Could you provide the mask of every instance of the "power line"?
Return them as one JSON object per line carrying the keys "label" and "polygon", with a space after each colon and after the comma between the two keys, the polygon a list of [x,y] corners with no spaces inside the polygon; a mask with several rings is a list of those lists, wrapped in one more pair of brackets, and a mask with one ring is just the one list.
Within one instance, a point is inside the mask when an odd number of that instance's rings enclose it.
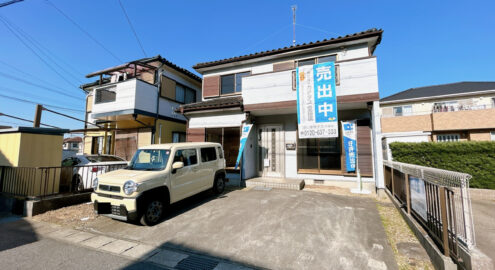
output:
{"label": "power line", "polygon": [[0,94],[0,97],[21,102],[33,104],[39,104],[48,107],[56,108],[57,109],[70,111],[77,112],[81,112],[85,113],[85,111],[81,110],[73,109],[59,106],[48,104],[41,104],[41,103],[25,99],[14,97],[2,94]]}
{"label": "power line", "polygon": [[256,46],[262,43],[268,39],[278,34],[290,26],[289,24],[284,26],[278,30],[272,33],[266,37],[250,46],[243,50],[246,52]]}
{"label": "power line", "polygon": [[73,86],[73,84],[68,80],[54,68],[42,57],[28,44],[20,37],[8,23],[3,16],[0,15],[0,19],[11,33],[15,35],[16,38],[20,41],[46,65],[61,78],[65,81],[70,85]]}
{"label": "power line", "polygon": [[3,3],[0,4],[0,8],[3,7],[19,2],[20,2],[24,0],[13,0],[11,1],[10,1]]}
{"label": "power line", "polygon": [[[76,70],[74,73],[75,68],[74,68],[68,63],[58,57],[52,52],[31,36],[25,31],[22,28],[10,21],[4,16],[4,20],[12,27],[28,41],[33,45],[50,60],[60,69],[64,71],[69,75],[73,77],[76,80],[81,83],[84,83],[78,78],[85,76],[80,72]],[[54,58],[55,58],[59,59],[57,60],[63,63],[72,69],[72,71],[67,70],[58,64]],[[80,73],[81,74],[76,74],[76,73]]]}
{"label": "power line", "polygon": [[119,59],[119,58],[108,49],[101,43],[88,32],[85,30],[78,24],[65,13],[56,6],[50,1],[48,0],[44,0],[48,3],[62,15],[73,24],[82,32],[85,34],[92,40],[96,43],[114,58],[120,63],[123,61]]}
{"label": "power line", "polygon": [[[0,116],[3,116],[15,119],[24,121],[33,123],[34,121],[19,117],[3,113],[0,112]],[[46,124],[40,123],[40,125],[42,125],[54,128],[60,129],[60,127],[58,127]]]}
{"label": "power line", "polygon": [[135,30],[127,13],[121,1],[122,0],[120,0],[118,1],[123,12],[134,35],[145,57],[147,57],[147,55],[141,42]]}
{"label": "power line", "polygon": [[[34,100],[39,100],[37,101],[44,102],[44,99],[45,100],[49,102],[55,102],[55,104],[60,104],[59,102],[61,101],[59,97],[57,100],[51,98],[50,96],[46,96],[36,95],[31,91],[25,91],[22,89],[15,89],[7,87],[0,86],[0,92],[3,92],[2,91],[7,94],[14,93],[19,94],[24,98],[30,98]],[[65,105],[70,105],[75,103],[73,103],[69,104],[65,99],[63,103]],[[82,104],[80,103],[76,105],[73,106],[79,106]],[[33,92],[36,93],[38,92]]]}
{"label": "power line", "polygon": [[80,101],[81,99],[82,98],[69,94],[66,93],[66,92],[48,87],[20,78],[6,73],[0,72],[0,76],[6,77],[13,80],[25,83],[26,84],[47,90],[53,92],[72,98]]}
{"label": "power line", "polygon": [[329,34],[340,36],[339,35],[338,33],[330,32],[320,28],[309,26],[304,25],[296,23],[297,26],[300,26],[305,28],[314,30],[322,32]]}
{"label": "power line", "polygon": [[50,87],[58,87],[58,86],[52,83],[42,79],[31,73],[29,73],[14,66],[4,61],[0,60],[0,63],[5,65],[18,72],[31,78],[33,78],[44,83],[45,84],[50,85]]}
{"label": "power line", "polygon": [[98,127],[102,127],[98,125],[90,122],[84,121],[86,120],[79,119],[75,117],[65,114],[55,111],[48,109],[43,107],[43,110],[56,114],[62,116],[78,121],[88,124],[93,125]]}

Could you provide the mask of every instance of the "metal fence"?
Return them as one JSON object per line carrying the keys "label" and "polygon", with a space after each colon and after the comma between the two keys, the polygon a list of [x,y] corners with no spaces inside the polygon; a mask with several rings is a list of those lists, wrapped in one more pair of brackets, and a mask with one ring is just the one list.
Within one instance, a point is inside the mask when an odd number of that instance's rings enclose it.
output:
{"label": "metal fence", "polygon": [[[469,196],[469,181],[472,177],[468,174],[409,164],[384,160],[384,169],[385,183],[387,188],[406,208],[407,212],[422,224],[432,238],[443,250],[445,255],[457,259],[459,244],[468,249],[472,249],[475,245],[475,239],[470,197]],[[425,203],[424,212],[418,211],[418,207],[411,198],[411,180],[415,181],[420,178],[424,183],[424,199]]]}
{"label": "metal fence", "polygon": [[81,166],[59,167],[0,167],[0,193],[20,197],[32,197],[41,198],[57,194],[85,192],[92,190],[93,182],[96,177],[104,173],[123,168],[127,164],[116,164],[114,165],[89,165]]}

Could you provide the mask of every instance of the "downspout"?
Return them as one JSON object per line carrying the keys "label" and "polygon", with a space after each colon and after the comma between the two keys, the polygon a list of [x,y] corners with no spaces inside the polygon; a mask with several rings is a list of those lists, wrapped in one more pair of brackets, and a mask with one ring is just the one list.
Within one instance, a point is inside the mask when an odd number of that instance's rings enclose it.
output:
{"label": "downspout", "polygon": [[152,142],[150,143],[154,144],[156,141],[155,137],[156,135],[156,131],[157,121],[159,117],[159,107],[160,97],[161,83],[161,79],[162,73],[161,68],[165,65],[162,61],[162,63],[158,68],[156,73],[155,74],[155,80],[157,80],[157,94],[156,111],[156,115],[153,129],[152,130]]}

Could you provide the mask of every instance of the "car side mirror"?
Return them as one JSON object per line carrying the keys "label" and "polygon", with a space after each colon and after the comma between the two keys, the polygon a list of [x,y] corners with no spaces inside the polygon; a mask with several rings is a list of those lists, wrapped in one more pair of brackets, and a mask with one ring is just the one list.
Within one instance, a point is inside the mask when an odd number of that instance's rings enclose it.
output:
{"label": "car side mirror", "polygon": [[175,169],[180,169],[184,167],[184,163],[179,161],[175,162],[172,164],[172,169],[177,170]]}
{"label": "car side mirror", "polygon": [[180,169],[184,167],[184,163],[179,161],[178,162],[174,162],[172,165],[172,174],[175,174],[178,168],[179,169]]}

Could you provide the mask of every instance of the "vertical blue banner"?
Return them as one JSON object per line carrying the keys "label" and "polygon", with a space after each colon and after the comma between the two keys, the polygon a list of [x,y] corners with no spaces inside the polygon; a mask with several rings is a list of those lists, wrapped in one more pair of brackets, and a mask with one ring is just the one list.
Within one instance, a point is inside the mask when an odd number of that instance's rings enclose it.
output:
{"label": "vertical blue banner", "polygon": [[299,138],[333,138],[338,137],[338,124],[337,105],[335,79],[335,66],[333,61],[323,63],[298,67],[296,70],[297,104],[298,128]]}
{"label": "vertical blue banner", "polygon": [[239,151],[235,166],[235,169],[237,169],[239,165],[245,145],[251,129],[252,128],[252,124],[244,124],[242,127],[242,132],[241,136],[240,141]]}
{"label": "vertical blue banner", "polygon": [[343,139],[346,157],[346,168],[347,172],[355,172],[357,163],[357,149],[356,140],[357,136],[356,127],[356,120],[350,121],[342,121]]}
{"label": "vertical blue banner", "polygon": [[335,69],[334,62],[327,62],[319,64],[313,65],[314,86],[315,108],[315,123],[326,123],[333,122],[337,123],[337,106],[335,84]]}

